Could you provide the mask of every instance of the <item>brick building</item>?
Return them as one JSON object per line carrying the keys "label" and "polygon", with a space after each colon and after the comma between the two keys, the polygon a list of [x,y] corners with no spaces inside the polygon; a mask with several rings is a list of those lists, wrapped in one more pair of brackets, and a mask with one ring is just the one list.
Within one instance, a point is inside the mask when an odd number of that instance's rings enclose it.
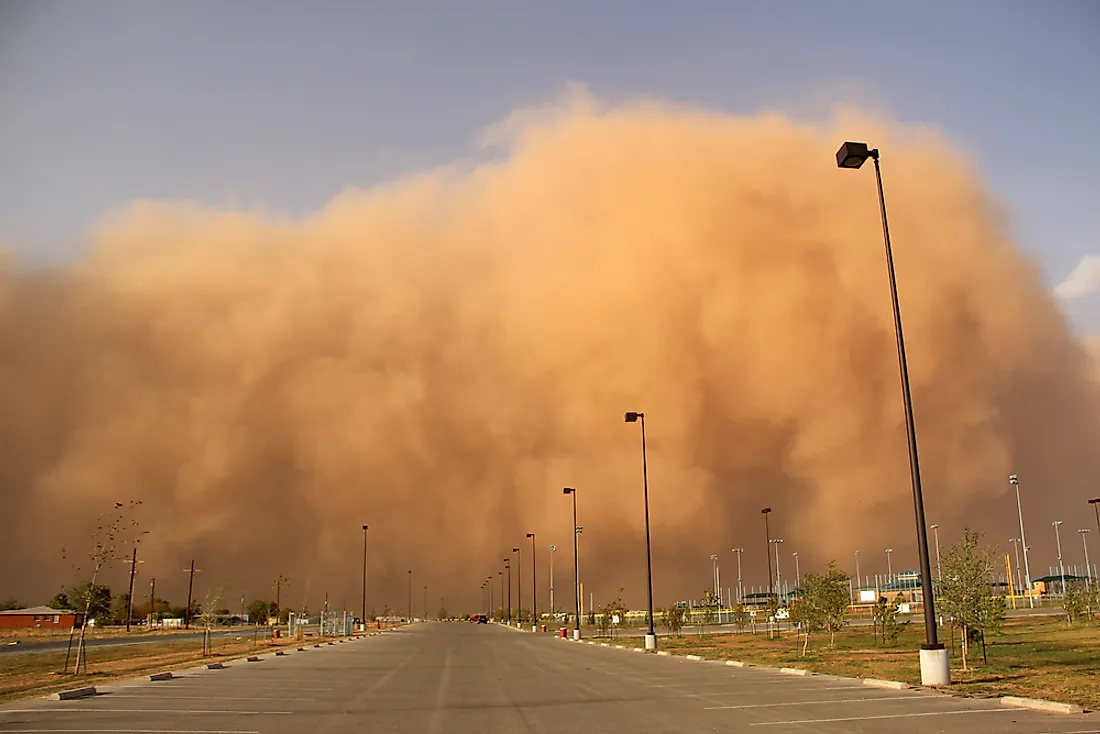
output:
{"label": "brick building", "polygon": [[78,624],[80,619],[81,615],[71,610],[60,610],[51,608],[47,606],[39,606],[28,608],[4,611],[0,612],[0,629],[69,629]]}

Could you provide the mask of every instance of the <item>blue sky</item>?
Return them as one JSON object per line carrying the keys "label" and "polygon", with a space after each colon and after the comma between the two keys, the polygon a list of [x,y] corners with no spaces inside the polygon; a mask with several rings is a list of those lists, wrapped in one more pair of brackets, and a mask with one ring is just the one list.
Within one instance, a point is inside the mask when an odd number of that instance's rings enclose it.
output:
{"label": "blue sky", "polygon": [[971,151],[992,189],[1007,201],[1019,242],[1042,263],[1052,289],[1078,268],[1077,278],[1062,286],[1065,308],[1081,332],[1100,332],[1100,81],[1100,3],[1092,2],[733,2],[455,0],[435,2],[86,2],[5,0],[0,7],[0,239],[48,263],[71,255],[96,217],[136,197],[184,199],[301,214],[318,207],[348,184],[364,186],[467,155],[482,129],[515,109],[552,99],[567,82],[579,82],[609,99],[649,94],[744,114],[775,106],[804,115],[822,114],[836,100],[873,105],[906,122],[934,123]]}

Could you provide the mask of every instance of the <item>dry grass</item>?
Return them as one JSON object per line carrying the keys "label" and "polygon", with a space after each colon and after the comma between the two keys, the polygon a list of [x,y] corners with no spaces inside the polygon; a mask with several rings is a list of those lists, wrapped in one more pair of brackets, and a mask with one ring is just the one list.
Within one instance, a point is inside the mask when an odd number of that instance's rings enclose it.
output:
{"label": "dry grass", "polygon": [[[1008,622],[1002,633],[987,640],[988,663],[983,663],[980,645],[972,648],[969,657],[970,671],[962,671],[957,642],[952,664],[952,689],[979,696],[1014,695],[1075,703],[1093,710],[1100,710],[1100,627],[1091,625],[1068,627],[1063,620]],[[923,627],[911,627],[902,633],[896,645],[885,647],[875,644],[869,628],[851,628],[838,635],[835,646],[830,646],[828,636],[813,639],[806,657],[799,656],[794,632],[785,632],[779,640],[769,640],[766,634],[691,635],[662,639],[662,648],[678,654],[696,654],[715,659],[733,659],[761,665],[799,667],[822,673],[858,677],[900,680],[916,685],[920,682],[919,663],[916,651],[923,640]]]}

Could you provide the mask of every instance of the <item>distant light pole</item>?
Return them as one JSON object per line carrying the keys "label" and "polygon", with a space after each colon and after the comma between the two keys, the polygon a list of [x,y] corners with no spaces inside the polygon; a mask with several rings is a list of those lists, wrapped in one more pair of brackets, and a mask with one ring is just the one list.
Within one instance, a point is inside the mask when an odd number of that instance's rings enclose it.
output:
{"label": "distant light pole", "polygon": [[645,637],[644,649],[649,650],[655,650],[657,646],[657,639],[654,628],[651,552],[650,527],[648,495],[648,486],[644,412],[625,412],[625,422],[641,422],[641,430],[643,469],[643,486],[645,517],[646,551],[648,618],[648,630]]}
{"label": "distant light pole", "polygon": [[427,595],[428,587],[426,584],[423,588],[424,594],[423,605],[424,611],[423,620],[428,622],[427,603]]}
{"label": "distant light pole", "polygon": [[1052,524],[1055,530],[1059,565],[1061,581],[1061,592],[1064,598],[1066,589],[1065,580],[1065,573],[1063,563],[1062,551],[1060,545],[1060,537],[1059,526],[1064,523],[1061,521],[1053,521]]}
{"label": "distant light pole", "polygon": [[1032,592],[1032,584],[1029,565],[1029,558],[1028,554],[1029,548],[1026,542],[1026,535],[1024,531],[1024,524],[1018,476],[1017,474],[1013,474],[1009,475],[1009,483],[1014,487],[1016,495],[1021,534],[1020,539],[1023,551],[1026,587],[1031,609],[1035,606],[1034,596]]}
{"label": "distant light pole", "polygon": [[1010,538],[1009,541],[1013,546],[1016,563],[1016,582],[1018,589],[1017,594],[1023,591],[1022,572],[1020,565],[1020,543],[1018,538]]}
{"label": "distant light pole", "polygon": [[922,604],[925,618],[926,642],[921,651],[921,676],[923,685],[940,685],[950,683],[950,662],[947,651],[938,639],[925,516],[914,418],[900,308],[885,202],[878,149],[869,149],[865,143],[845,142],[837,152],[836,159],[839,168],[859,169],[868,158],[873,158],[893,311],[902,394],[907,433],[922,588]]}
{"label": "distant light pole", "polygon": [[510,625],[512,621],[512,609],[511,604],[512,600],[511,593],[511,583],[510,572],[511,568],[510,563],[510,557],[503,558],[504,566],[504,571],[507,581],[507,596],[506,619],[508,624]]}
{"label": "distant light pole", "polygon": [[796,567],[796,590],[800,585],[800,577],[799,556],[799,552],[795,552],[791,555],[793,555],[795,561]]}
{"label": "distant light pole", "polygon": [[782,593],[782,588],[780,568],[779,545],[785,542],[782,538],[771,539],[771,541],[775,549],[775,584],[779,592],[777,592],[777,600],[779,593]]}
{"label": "distant light pole", "polygon": [[551,620],[556,621],[556,617],[554,583],[554,554],[556,550],[556,545],[548,545],[549,565],[549,591]]}
{"label": "distant light pole", "polygon": [[537,558],[535,540],[535,533],[526,533],[526,537],[531,538],[532,572],[532,621],[536,632],[539,619],[537,609]]}
{"label": "distant light pole", "polygon": [[410,624],[412,623],[412,613],[411,615],[412,607],[412,571],[408,569],[408,615],[407,619]]}
{"label": "distant light pole", "polygon": [[856,550],[854,553],[855,559],[856,580],[856,584],[857,590],[861,585],[859,563],[860,551]]}
{"label": "distant light pole", "polygon": [[580,527],[577,523],[577,509],[576,492],[575,488],[563,488],[563,493],[567,495],[572,495],[574,555],[575,599],[576,604],[575,613],[575,625],[573,634],[573,638],[578,640],[581,639],[580,621],[580,599],[579,576],[579,547],[578,536]]}
{"label": "distant light pole", "polygon": [[929,527],[934,531],[936,549],[937,567],[937,579],[942,579],[942,568],[941,561],[940,544],[938,532],[938,524],[933,524]]}
{"label": "distant light pole", "polygon": [[773,583],[771,560],[771,542],[769,525],[768,521],[768,517],[773,508],[767,507],[761,510],[765,520],[766,540],[765,556],[768,567],[768,582],[769,594],[777,598],[775,587]]}
{"label": "distant light pole", "polygon": [[516,554],[517,584],[517,601],[516,620],[518,625],[523,621],[522,608],[522,570],[521,547],[513,547],[512,552]]}
{"label": "distant light pole", "polygon": [[743,603],[742,569],[741,555],[744,551],[744,549],[739,547],[737,548],[732,548],[731,551],[735,553],[737,557],[737,561],[738,573],[737,577],[738,599],[738,603]]}
{"label": "distant light pole", "polygon": [[1087,576],[1087,584],[1091,585],[1093,577],[1088,553],[1087,542],[1087,534],[1091,531],[1088,529],[1079,529],[1078,531],[1081,536],[1083,545]]}
{"label": "distant light pole", "polygon": [[712,561],[712,587],[717,598],[719,591],[717,560],[719,558],[717,554],[711,554],[710,558]]}
{"label": "distant light pole", "polygon": [[368,525],[362,525],[363,539],[363,557],[362,580],[361,617],[361,622],[365,631],[367,622],[366,613],[367,570],[367,537]]}
{"label": "distant light pole", "polygon": [[885,552],[887,556],[888,564],[888,569],[887,584],[891,583],[892,577],[892,556],[893,548],[886,548]]}

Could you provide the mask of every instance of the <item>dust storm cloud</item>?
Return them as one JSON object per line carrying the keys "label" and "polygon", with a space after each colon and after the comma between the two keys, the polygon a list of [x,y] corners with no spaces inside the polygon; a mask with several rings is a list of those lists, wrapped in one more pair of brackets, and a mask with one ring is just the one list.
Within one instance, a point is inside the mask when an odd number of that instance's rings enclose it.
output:
{"label": "dust storm cloud", "polygon": [[1072,516],[1100,472],[1100,417],[1092,364],[1046,292],[1035,266],[1019,255],[1002,215],[960,153],[932,133],[847,114],[816,128],[773,115],[743,118],[646,103],[606,109],[585,106],[524,120],[506,155],[492,162],[435,171],[368,190],[350,190],[307,219],[293,220],[167,203],[136,202],[103,221],[90,251],[62,267],[31,272],[9,258],[0,270],[0,475],[8,523],[0,538],[0,570],[9,592],[38,603],[70,579],[58,549],[86,543],[93,517],[117,499],[143,499],[143,573],[179,603],[186,592],[181,568],[195,556],[205,585],[264,597],[277,573],[292,578],[283,600],[317,606],[324,592],[358,606],[361,523],[370,523],[370,607],[404,607],[409,568],[420,609],[422,584],[454,610],[475,607],[481,583],[515,544],[524,547],[525,599],[530,592],[527,532],[536,532],[544,581],[547,543],[557,543],[558,606],[568,601],[570,507],[560,487],[578,487],[584,581],[600,602],[624,587],[628,602],[645,602],[639,427],[622,423],[624,410],[644,410],[647,421],[657,604],[700,593],[709,583],[709,553],[725,552],[723,578],[732,578],[730,546],[744,546],[746,585],[765,582],[760,506],[773,506],[773,530],[808,568],[862,548],[864,573],[873,573],[880,548],[895,547],[894,568],[914,566],[912,509],[892,323],[872,171],[838,171],[832,155],[843,139],[866,139],[881,148],[908,345],[929,517],[949,541],[967,522],[999,539],[1013,533],[1006,474],[1020,473],[1038,555],[1046,549],[1041,520]]}

